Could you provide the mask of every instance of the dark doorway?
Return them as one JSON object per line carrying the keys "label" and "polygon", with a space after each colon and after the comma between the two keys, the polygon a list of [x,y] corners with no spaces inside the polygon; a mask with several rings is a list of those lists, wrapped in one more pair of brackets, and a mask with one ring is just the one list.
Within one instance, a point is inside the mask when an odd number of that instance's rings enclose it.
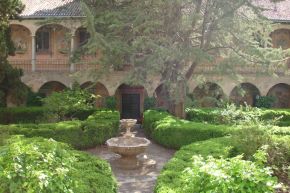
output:
{"label": "dark doorway", "polygon": [[140,94],[122,94],[122,109],[121,118],[124,119],[140,119],[141,115],[140,114]]}

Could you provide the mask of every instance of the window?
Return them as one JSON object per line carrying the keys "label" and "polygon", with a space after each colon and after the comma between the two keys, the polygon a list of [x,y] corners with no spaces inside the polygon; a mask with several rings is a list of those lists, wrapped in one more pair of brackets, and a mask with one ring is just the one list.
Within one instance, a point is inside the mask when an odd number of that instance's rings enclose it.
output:
{"label": "window", "polygon": [[37,52],[48,52],[50,47],[50,35],[49,31],[45,30],[37,32],[36,37],[36,48]]}

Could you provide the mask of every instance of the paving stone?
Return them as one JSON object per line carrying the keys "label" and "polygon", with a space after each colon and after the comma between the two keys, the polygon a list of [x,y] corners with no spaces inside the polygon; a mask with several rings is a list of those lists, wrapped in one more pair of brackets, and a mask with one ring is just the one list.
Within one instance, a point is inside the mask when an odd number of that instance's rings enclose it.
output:
{"label": "paving stone", "polygon": [[[87,151],[108,161],[111,165],[114,174],[118,182],[119,188],[119,193],[152,193],[158,176],[165,163],[172,157],[175,151],[170,149],[165,148],[151,141],[151,143],[145,153],[138,156],[139,160],[143,163],[143,167],[133,170],[128,170],[122,169],[117,167],[115,163],[119,156],[119,155],[113,153],[108,150],[107,146],[103,145],[104,146],[99,146],[95,148],[87,150]],[[144,132],[140,127],[136,127],[133,133],[139,137],[144,137]]]}

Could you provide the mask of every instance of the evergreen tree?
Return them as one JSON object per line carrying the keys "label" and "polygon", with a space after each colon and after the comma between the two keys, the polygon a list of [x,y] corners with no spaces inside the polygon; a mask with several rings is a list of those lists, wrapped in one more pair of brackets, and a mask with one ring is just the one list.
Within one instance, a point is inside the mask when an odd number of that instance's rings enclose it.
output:
{"label": "evergreen tree", "polygon": [[6,101],[8,96],[13,96],[9,98],[15,104],[19,104],[23,102],[27,93],[27,89],[25,85],[21,82],[20,78],[22,75],[22,71],[14,68],[9,64],[7,59],[9,55],[14,55],[14,47],[10,37],[9,22],[10,19],[15,19],[19,13],[21,13],[23,6],[20,0],[2,0],[0,3],[0,106],[6,106]]}
{"label": "evergreen tree", "polygon": [[86,48],[87,53],[93,54],[96,50],[100,50],[102,54],[101,62],[106,69],[127,64],[133,65],[133,70],[129,79],[136,84],[144,82],[149,75],[161,75],[161,81],[165,83],[164,89],[168,90],[168,97],[173,105],[183,102],[187,82],[194,77],[194,72],[198,66],[206,64],[215,64],[217,72],[235,74],[235,66],[240,65],[264,66],[267,73],[273,73],[276,68],[284,66],[287,53],[281,49],[273,49],[271,42],[272,23],[261,14],[263,10],[254,4],[255,0],[236,0],[232,1],[224,0],[115,0],[84,0],[83,7],[87,17],[86,24],[91,36]]}

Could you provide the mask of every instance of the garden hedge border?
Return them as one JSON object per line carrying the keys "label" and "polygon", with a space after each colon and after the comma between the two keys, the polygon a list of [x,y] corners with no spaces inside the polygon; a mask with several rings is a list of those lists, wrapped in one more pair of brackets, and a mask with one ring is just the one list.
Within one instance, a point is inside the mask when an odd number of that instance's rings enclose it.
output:
{"label": "garden hedge border", "polygon": [[143,126],[145,130],[146,135],[151,138],[152,138],[158,143],[166,147],[178,149],[183,146],[198,141],[206,140],[212,138],[222,137],[230,133],[233,128],[229,126],[223,125],[215,125],[200,123],[192,122],[185,120],[179,119],[173,116],[166,112],[157,111],[153,110],[149,110],[144,113],[144,122]]}
{"label": "garden hedge border", "polygon": [[[42,107],[16,107],[12,108],[0,108],[0,124],[10,124],[31,123],[36,123],[40,122],[46,120],[44,120],[45,114],[49,113],[49,112],[46,108]],[[72,112],[67,115],[69,117],[76,118],[74,119],[84,120],[86,119],[95,112],[99,110],[95,109],[80,110],[78,109],[76,112]]]}
{"label": "garden hedge border", "polygon": [[119,120],[120,116],[118,112],[114,111],[98,111],[90,116],[84,121],[78,121],[80,120],[54,123],[40,124],[24,124],[4,125],[0,125],[0,132],[9,134],[10,135],[23,135],[27,137],[38,137],[51,138],[57,141],[64,142],[72,145],[74,148],[81,149],[93,147],[97,145],[102,144],[108,139],[112,137],[117,135],[119,127]]}
{"label": "garden hedge border", "polygon": [[[220,109],[216,108],[187,108],[186,111],[186,120],[198,122],[206,122],[214,124],[220,124],[218,120],[219,120],[219,117],[218,117]],[[290,126],[290,109],[263,109],[260,118],[265,121],[280,118],[277,122],[278,127],[279,126]]]}

